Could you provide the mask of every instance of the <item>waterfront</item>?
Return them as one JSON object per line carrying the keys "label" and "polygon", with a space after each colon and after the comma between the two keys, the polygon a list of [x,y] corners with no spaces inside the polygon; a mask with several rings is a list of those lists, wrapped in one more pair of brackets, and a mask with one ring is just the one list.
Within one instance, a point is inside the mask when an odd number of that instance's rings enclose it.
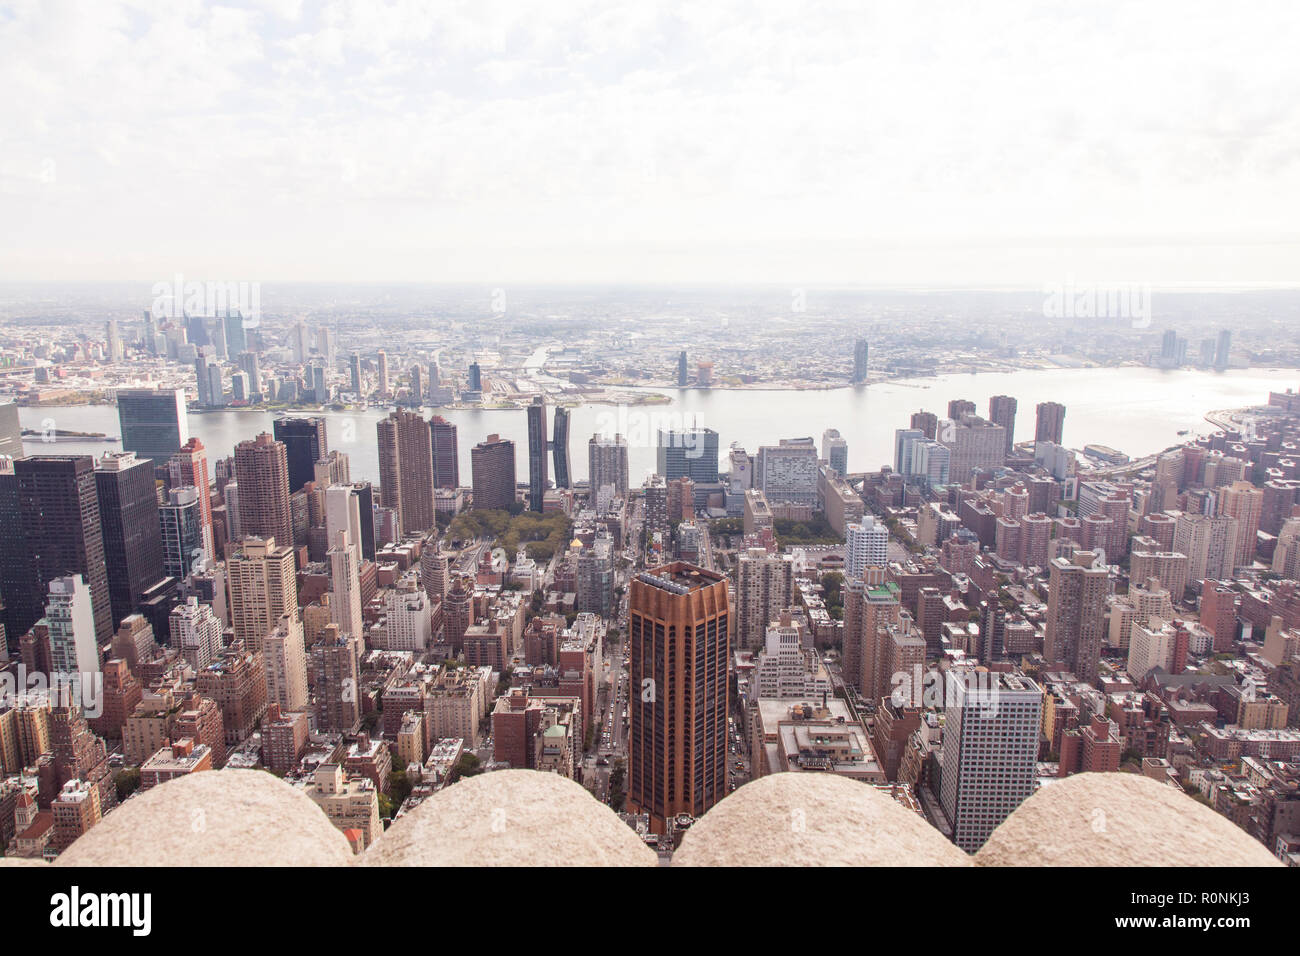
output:
{"label": "waterfront", "polygon": [[[1016,440],[1033,438],[1035,404],[1055,400],[1067,405],[1064,442],[1074,449],[1093,442],[1112,446],[1137,459],[1186,439],[1178,432],[1203,433],[1213,429],[1203,418],[1208,411],[1266,403],[1269,391],[1300,387],[1300,371],[1261,369],[1215,372],[1128,367],[951,375],[886,382],[862,387],[815,391],[663,389],[669,404],[644,406],[581,405],[572,408],[570,451],[574,479],[587,478],[586,440],[595,432],[620,432],[628,437],[630,478],[636,484],[655,469],[655,433],[659,426],[699,425],[717,430],[723,452],[734,441],[753,453],[759,445],[811,434],[820,449],[823,429],[837,428],[848,441],[850,471],[874,470],[892,461],[894,429],[907,426],[911,413],[921,408],[943,415],[951,398],[968,398],[986,415],[989,396],[1005,393],[1018,399]],[[458,426],[461,483],[470,484],[470,448],[492,432],[515,441],[519,481],[527,478],[527,435],[524,409],[425,409],[424,415],[440,414]],[[295,412],[327,418],[330,447],[349,454],[353,479],[378,481],[375,422],[387,413],[380,407],[343,411]],[[235,443],[271,429],[272,412],[232,411],[190,413],[190,431],[207,446],[210,460],[231,454]],[[22,425],[40,431],[50,428],[121,434],[115,406],[54,406],[21,408]],[[115,443],[63,441],[47,444],[38,438],[24,442],[26,453],[97,454],[122,447]]]}

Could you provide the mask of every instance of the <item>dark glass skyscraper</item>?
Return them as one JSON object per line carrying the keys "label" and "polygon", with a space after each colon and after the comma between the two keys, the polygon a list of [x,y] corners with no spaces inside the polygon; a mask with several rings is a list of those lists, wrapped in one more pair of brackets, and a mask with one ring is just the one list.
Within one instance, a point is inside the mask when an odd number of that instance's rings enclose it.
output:
{"label": "dark glass skyscraper", "polygon": [[314,480],[315,462],[328,455],[328,443],[325,418],[320,417],[298,418],[284,417],[273,421],[273,437],[285,445],[289,474],[289,489],[291,494],[296,493],[308,482]]}
{"label": "dark glass skyscraper", "polygon": [[529,490],[529,508],[535,512],[542,512],[544,504],[544,497],[548,484],[548,467],[547,454],[548,448],[545,400],[539,396],[533,399],[532,403],[527,409],[528,434]]}
{"label": "dark glass skyscraper", "polygon": [[868,348],[868,343],[866,339],[858,339],[855,344],[854,355],[854,367],[852,380],[854,384],[862,384],[866,382],[867,378]]}
{"label": "dark glass skyscraper", "polygon": [[434,488],[456,488],[459,484],[457,426],[440,416],[434,416],[429,423],[432,439]]}
{"label": "dark glass skyscraper", "polygon": [[7,499],[0,509],[17,517],[17,521],[5,521],[0,529],[0,559],[3,563],[7,626],[20,636],[44,615],[49,582],[57,577],[80,573],[90,590],[97,639],[104,642],[113,634],[112,612],[93,459],[89,456],[50,456],[28,457],[13,461],[13,474],[0,472],[0,498]]}
{"label": "dark glass skyscraper", "polygon": [[167,460],[189,440],[184,393],[183,389],[121,389],[116,392],[123,450],[134,452],[138,457],[150,459],[156,466],[166,464]]}
{"label": "dark glass skyscraper", "polygon": [[719,481],[718,432],[707,428],[692,428],[688,429],[662,431],[658,432],[657,472],[667,480],[688,477],[697,482],[715,482]]}
{"label": "dark glass skyscraper", "polygon": [[677,383],[678,387],[686,387],[688,383],[688,373],[687,354],[685,350],[679,352],[677,372]]}
{"label": "dark glass skyscraper", "polygon": [[127,453],[106,455],[94,469],[99,505],[113,624],[116,629],[123,618],[136,611],[146,591],[165,577],[159,513],[154,473],[149,461]]}
{"label": "dark glass skyscraper", "polygon": [[571,488],[571,473],[569,449],[569,436],[570,414],[568,408],[556,407],[551,448],[553,456],[555,484],[557,488]]}

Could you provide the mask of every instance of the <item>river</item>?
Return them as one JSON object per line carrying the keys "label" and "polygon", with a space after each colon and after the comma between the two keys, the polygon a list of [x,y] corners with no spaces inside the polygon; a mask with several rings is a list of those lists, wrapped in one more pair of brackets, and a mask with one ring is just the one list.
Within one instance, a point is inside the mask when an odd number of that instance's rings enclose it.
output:
{"label": "river", "polygon": [[[735,441],[753,453],[759,445],[790,437],[813,436],[820,447],[823,430],[836,427],[848,442],[850,471],[874,470],[892,461],[894,429],[907,426],[911,413],[921,408],[944,415],[950,398],[968,398],[986,415],[989,396],[1006,393],[1017,398],[1016,440],[1033,438],[1035,404],[1051,400],[1067,405],[1063,440],[1074,449],[1089,443],[1107,444],[1137,459],[1183,440],[1178,431],[1205,432],[1212,429],[1202,418],[1207,411],[1266,403],[1269,391],[1300,387],[1300,371],[1255,369],[1218,372],[1127,367],[948,375],[818,391],[660,389],[671,398],[670,404],[646,406],[583,405],[572,409],[570,450],[574,479],[587,477],[586,440],[595,432],[619,432],[628,437],[630,477],[635,485],[655,470],[655,434],[658,427],[695,423],[719,431],[725,472],[725,449]],[[436,412],[458,425],[461,482],[470,484],[470,447],[492,432],[515,441],[519,480],[527,478],[526,417],[523,409],[425,409],[426,418]],[[386,414],[381,408],[322,413],[327,420],[330,447],[348,453],[354,480],[378,480],[375,422]],[[210,460],[231,454],[234,444],[271,428],[271,413],[230,410],[189,414],[190,431],[208,448]],[[41,430],[49,419],[55,428],[121,435],[114,406],[23,407],[19,415],[24,426]],[[43,442],[38,439],[24,442],[27,453],[98,454],[121,446],[103,442]]]}

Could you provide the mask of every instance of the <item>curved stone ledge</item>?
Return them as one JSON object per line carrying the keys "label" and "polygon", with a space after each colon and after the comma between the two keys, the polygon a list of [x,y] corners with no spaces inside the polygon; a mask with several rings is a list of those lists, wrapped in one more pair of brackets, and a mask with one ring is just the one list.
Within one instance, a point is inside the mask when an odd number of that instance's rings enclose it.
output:
{"label": "curved stone ledge", "polygon": [[980,866],[1278,866],[1282,865],[1259,843],[1227,819],[1175,789],[1143,776],[1125,773],[1082,773],[1041,788],[1000,825],[973,859]]}
{"label": "curved stone ledge", "polygon": [[351,864],[353,857],[348,841],[308,796],[268,773],[239,769],[196,773],[164,783],[125,802],[75,842],[54,861],[57,866],[146,866],[169,865],[240,866],[334,866]]}
{"label": "curved stone ledge", "polygon": [[[467,779],[438,792],[394,824],[357,861],[347,840],[308,796],[269,774],[246,770],[227,770],[188,775],[136,796],[111,813],[55,860],[57,866],[214,865],[218,866],[347,865],[565,866],[654,866],[658,858],[618,816],[579,785],[557,775],[527,770],[498,771]],[[1172,788],[1142,776],[1123,773],[1081,774],[1047,785],[1019,807],[971,858],[918,816],[873,787],[832,775],[780,772],[747,784],[707,813],[686,832],[672,865],[903,866],[1281,866],[1266,848],[1222,816]],[[5,857],[0,866],[45,866],[44,861]]]}
{"label": "curved stone ledge", "polygon": [[970,866],[970,858],[946,839],[923,818],[872,787],[837,776],[794,772],[772,774],[743,786],[702,816],[687,832],[671,863],[675,866]]}
{"label": "curved stone ledge", "polygon": [[360,863],[367,866],[416,865],[477,866],[657,866],[657,855],[608,807],[575,782],[557,775],[529,770],[502,770],[466,779],[435,794],[396,822],[362,855]]}

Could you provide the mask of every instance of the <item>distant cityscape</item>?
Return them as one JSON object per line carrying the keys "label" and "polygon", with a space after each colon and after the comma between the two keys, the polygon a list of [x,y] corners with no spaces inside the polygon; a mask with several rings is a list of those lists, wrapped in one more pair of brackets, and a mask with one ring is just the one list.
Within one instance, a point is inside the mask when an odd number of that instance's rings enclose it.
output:
{"label": "distant cityscape", "polygon": [[[263,768],[309,796],[359,854],[428,798],[468,777],[514,768],[555,774],[583,785],[667,863],[698,820],[746,783],[778,772],[839,775],[879,791],[971,854],[1035,791],[1078,773],[1136,774],[1207,805],[1285,864],[1300,864],[1300,377],[1295,293],[1169,294],[1171,322],[1047,313],[1039,293],[890,293],[802,290],[394,290],[388,295],[312,286],[265,316],[258,297],[192,312],[156,298],[128,308],[102,289],[73,291],[52,311],[30,289],[9,288],[0,311],[0,842],[4,855],[52,860],[142,792],[204,770]],[[892,422],[892,458],[851,468],[862,433],[816,416],[747,447],[716,421],[646,422],[634,414],[685,390],[754,391],[762,416],[775,393],[864,390],[941,375],[1051,369],[1101,375],[1119,367],[1198,376],[1194,382],[1265,368],[1296,384],[1260,387],[1241,408],[1206,408],[1202,426],[1132,454],[1107,433],[1071,440],[1071,402],[999,394],[918,408]],[[609,406],[642,429],[587,432],[587,405]],[[196,432],[219,415],[237,438],[218,454]],[[645,479],[630,464],[640,449],[654,465]]]}

